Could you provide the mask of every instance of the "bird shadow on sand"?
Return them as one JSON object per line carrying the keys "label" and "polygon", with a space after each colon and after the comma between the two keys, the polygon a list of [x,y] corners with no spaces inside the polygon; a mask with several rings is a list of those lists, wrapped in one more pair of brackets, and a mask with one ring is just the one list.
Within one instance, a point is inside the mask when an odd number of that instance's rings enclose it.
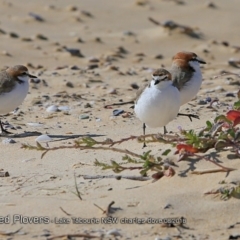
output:
{"label": "bird shadow on sand", "polygon": [[[66,134],[68,135],[61,134],[57,135],[51,134],[47,134],[52,140],[53,141],[60,141],[64,140],[80,138],[85,137],[102,137],[106,135],[100,134],[72,134],[74,135]],[[1,137],[16,138],[24,138],[38,136],[43,135],[43,133],[36,131],[32,131],[34,132],[26,132],[14,134],[2,134],[0,135]]]}

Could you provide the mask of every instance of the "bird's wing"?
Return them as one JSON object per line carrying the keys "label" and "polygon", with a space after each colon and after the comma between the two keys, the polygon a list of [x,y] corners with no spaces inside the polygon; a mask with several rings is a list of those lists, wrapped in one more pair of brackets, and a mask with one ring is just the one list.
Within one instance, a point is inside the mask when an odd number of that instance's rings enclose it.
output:
{"label": "bird's wing", "polygon": [[181,90],[183,86],[187,84],[187,83],[191,78],[193,74],[193,71],[189,71],[189,69],[187,70],[188,69],[183,69],[176,66],[172,66],[171,72],[172,76],[173,85],[179,89],[179,91]]}
{"label": "bird's wing", "polygon": [[10,92],[16,83],[15,81],[11,81],[11,79],[7,73],[6,71],[1,71],[0,74],[0,94],[4,93],[5,92]]}

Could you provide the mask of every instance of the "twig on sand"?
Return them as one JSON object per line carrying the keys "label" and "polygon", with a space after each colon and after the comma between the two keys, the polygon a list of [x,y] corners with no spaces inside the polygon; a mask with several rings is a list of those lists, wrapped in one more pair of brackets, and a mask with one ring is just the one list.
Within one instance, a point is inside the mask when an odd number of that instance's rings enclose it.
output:
{"label": "twig on sand", "polygon": [[22,228],[22,227],[17,230],[13,232],[8,232],[0,231],[0,235],[5,236],[11,236],[19,232]]}
{"label": "twig on sand", "polygon": [[160,22],[156,20],[151,17],[148,17],[148,20],[154,24],[157,25],[161,25],[161,23]]}
{"label": "twig on sand", "polygon": [[148,177],[138,176],[128,176],[116,175],[118,176],[114,175],[91,175],[93,176],[87,175],[79,175],[79,177],[83,177],[85,179],[96,179],[111,178],[115,178],[117,180],[126,179],[130,180],[143,181],[151,180],[153,178]]}
{"label": "twig on sand", "polygon": [[199,175],[211,173],[224,172],[226,172],[236,170],[234,169],[228,168],[228,171],[225,169],[216,169],[202,170],[197,170],[190,172],[193,174]]}
{"label": "twig on sand", "polygon": [[85,234],[62,234],[64,235],[60,235],[47,238],[47,240],[52,240],[61,238],[61,239],[65,238],[63,239],[79,238],[83,238],[88,239],[99,238],[99,239],[102,237],[98,236],[91,235]]}
{"label": "twig on sand", "polygon": [[219,171],[217,171],[217,169],[212,172],[227,172],[228,172],[236,170],[237,169],[225,167],[222,165],[210,159],[205,156],[200,156],[196,154],[193,154],[196,156],[200,158],[201,159],[203,159],[212,163],[219,167],[220,167]]}
{"label": "twig on sand", "polygon": [[81,193],[79,192],[76,180],[76,176],[74,174],[75,187],[76,191],[75,195],[81,200],[82,200]]}
{"label": "twig on sand", "polygon": [[114,106],[125,105],[130,104],[134,104],[134,101],[127,101],[129,102],[124,102],[114,103],[107,105],[104,106],[104,108],[108,108]]}
{"label": "twig on sand", "polygon": [[95,206],[101,210],[103,214],[106,214],[108,216],[111,212],[111,208],[114,203],[115,205],[115,202],[113,201],[109,203],[106,210],[102,209],[101,207],[94,203],[94,207]]}
{"label": "twig on sand", "polygon": [[61,207],[60,206],[60,210],[66,214],[68,216],[73,216],[71,214],[67,212]]}

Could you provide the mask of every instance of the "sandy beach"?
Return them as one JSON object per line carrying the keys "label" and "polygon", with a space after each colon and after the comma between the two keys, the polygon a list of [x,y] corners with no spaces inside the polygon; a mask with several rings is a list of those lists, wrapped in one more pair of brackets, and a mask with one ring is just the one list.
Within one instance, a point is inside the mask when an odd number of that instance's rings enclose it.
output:
{"label": "sandy beach", "polygon": [[[90,239],[90,235],[99,239],[153,239],[157,240],[184,239],[240,239],[240,203],[238,197],[232,197],[226,200],[215,194],[205,194],[226,185],[235,186],[240,183],[239,157],[233,157],[229,150],[216,152],[213,148],[209,151],[217,162],[226,167],[237,169],[230,172],[220,172],[197,175],[191,171],[213,169],[217,167],[210,162],[191,158],[177,162],[178,157],[173,150],[166,156],[176,164],[174,177],[163,177],[157,181],[136,181],[125,178],[118,180],[113,176],[141,176],[138,169],[115,173],[110,169],[104,170],[94,164],[96,160],[106,164],[115,161],[123,166],[139,166],[122,161],[123,153],[107,150],[65,148],[83,137],[90,137],[97,141],[110,139],[114,141],[142,134],[142,123],[136,117],[130,104],[105,108],[104,106],[123,101],[130,101],[136,96],[136,85],[140,87],[150,80],[153,70],[162,67],[170,69],[173,56],[180,51],[192,51],[207,62],[202,68],[203,80],[202,86],[196,98],[181,107],[181,112],[196,114],[201,118],[190,120],[180,116],[168,124],[168,130],[173,133],[178,133],[179,129],[201,131],[206,125],[206,121],[213,121],[217,115],[225,114],[236,100],[239,88],[240,58],[239,31],[240,21],[239,14],[240,2],[236,0],[229,1],[219,0],[214,2],[191,0],[131,0],[113,1],[109,0],[29,1],[0,0],[0,69],[18,64],[25,65],[31,74],[36,75],[39,81],[30,81],[29,93],[17,111],[2,117],[3,122],[9,122],[15,129],[7,129],[13,133],[9,136],[1,135],[1,172],[8,172],[9,176],[0,178],[0,203],[1,207],[0,222],[0,239]],[[151,150],[151,155],[162,157],[164,150],[169,149],[172,145],[154,142],[148,144],[146,150],[136,139],[124,142],[114,147],[139,154]],[[22,144],[36,145],[36,138],[42,135],[49,135],[51,142],[40,144],[46,148],[65,146],[57,151],[50,151],[41,159],[42,151],[22,149]],[[185,222],[168,224],[159,223],[164,219],[173,219]],[[163,133],[163,128],[155,129],[147,128],[147,134]],[[95,176],[111,176],[112,178],[83,179],[82,175]],[[209,108],[206,98],[218,99],[213,108]],[[107,218],[106,209],[113,200],[109,215],[113,219]],[[118,116],[112,116],[115,109],[125,111]],[[6,143],[6,138],[11,138],[14,143]],[[223,71],[233,73],[229,75],[222,75]],[[174,23],[177,28],[168,27]],[[78,197],[76,186],[82,199]],[[149,172],[149,178],[155,172]]]}

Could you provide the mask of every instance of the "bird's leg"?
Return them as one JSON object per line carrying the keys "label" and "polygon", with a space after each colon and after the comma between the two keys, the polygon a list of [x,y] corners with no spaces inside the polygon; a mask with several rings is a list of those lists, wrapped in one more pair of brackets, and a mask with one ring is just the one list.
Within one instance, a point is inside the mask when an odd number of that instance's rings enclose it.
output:
{"label": "bird's leg", "polygon": [[178,113],[177,117],[178,116],[185,116],[189,117],[190,121],[192,121],[192,118],[200,119],[198,115],[192,114],[188,114]]}
{"label": "bird's leg", "polygon": [[12,133],[4,129],[2,125],[2,121],[0,119],[0,122],[1,132],[7,134],[12,134]]}
{"label": "bird's leg", "polygon": [[[145,131],[146,127],[145,123],[143,123],[143,135],[145,136]],[[147,146],[145,140],[145,138],[144,139],[143,148],[145,148]]]}
{"label": "bird's leg", "polygon": [[164,126],[164,134],[167,134],[168,132],[166,128],[166,126]]}

